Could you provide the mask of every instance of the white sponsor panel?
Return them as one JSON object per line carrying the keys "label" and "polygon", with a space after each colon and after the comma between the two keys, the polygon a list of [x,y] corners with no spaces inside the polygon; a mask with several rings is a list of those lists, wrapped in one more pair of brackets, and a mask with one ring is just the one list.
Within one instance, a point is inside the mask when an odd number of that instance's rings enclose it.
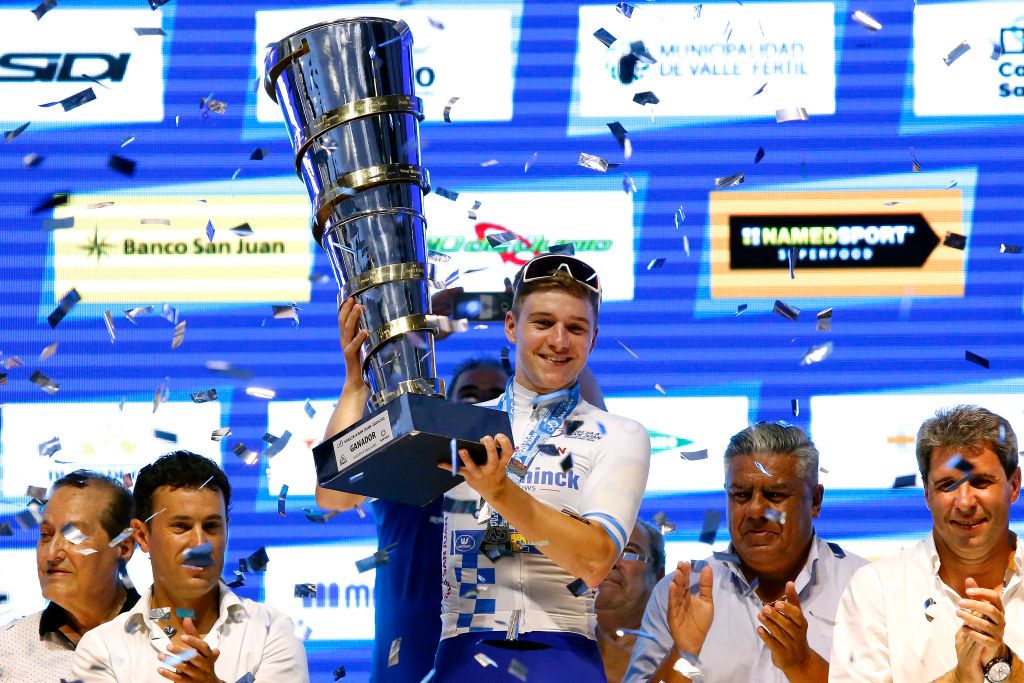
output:
{"label": "white sponsor panel", "polygon": [[283,485],[289,485],[288,496],[311,496],[315,494],[316,474],[312,448],[321,442],[336,400],[309,400],[316,413],[312,419],[305,412],[305,401],[273,401],[268,404],[268,432],[279,436],[286,430],[292,433],[292,437],[284,448],[270,460],[267,470],[268,494],[274,497],[278,496]]}
{"label": "white sponsor panel", "polygon": [[[376,543],[372,542],[349,544],[331,544],[267,547],[266,551],[271,560],[267,567],[263,583],[263,601],[289,615],[296,624],[300,623],[311,630],[309,640],[372,640],[374,636],[374,614],[373,595],[375,571],[359,573],[355,566],[355,561],[371,556],[376,550]],[[317,598],[294,598],[295,585],[311,583],[317,587]]]}
{"label": "white sponsor panel", "polygon": [[[629,20],[611,4],[580,7],[576,70],[579,113],[580,117],[640,116],[652,111],[654,116],[749,116],[774,115],[777,108],[804,107],[810,115],[835,113],[836,74],[834,4],[827,2],[725,3],[662,3],[638,6]],[[634,81],[623,85],[619,73],[620,58],[631,52],[633,43],[640,40],[655,63],[638,63]],[[643,108],[632,100],[635,93],[652,90],[661,103]],[[602,27],[618,40],[607,47],[593,35]],[[754,95],[766,83],[763,93]]]}
{"label": "white sponsor panel", "polygon": [[[0,565],[5,569],[0,575],[0,593],[8,596],[8,602],[0,604],[0,627],[10,621],[46,608],[47,601],[42,597],[36,566],[36,548],[25,549],[9,549],[0,551]],[[142,594],[152,583],[152,570],[148,556],[137,548],[127,566],[129,575],[137,590]],[[15,532],[30,534],[32,539],[38,538],[38,529],[33,529],[27,532]]]}
{"label": "white sponsor panel", "polygon": [[[573,191],[463,192],[455,202],[432,193],[425,198],[425,210],[428,220],[427,242],[431,249],[449,254],[453,260],[437,267],[441,276],[458,268],[461,275],[454,283],[469,292],[492,292],[505,290],[504,279],[511,278],[537,251],[546,251],[554,244],[574,242],[576,255],[596,269],[601,277],[604,301],[632,300],[634,293],[634,240],[638,231],[635,225],[633,195],[617,189],[605,191]],[[515,233],[521,239],[494,250],[488,243],[485,236],[503,231]],[[477,200],[481,203],[474,220],[467,212]]]}
{"label": "white sponsor panel", "polygon": [[[221,427],[221,404],[217,402],[197,404],[189,402],[171,401],[161,404],[154,414],[153,402],[126,402],[121,406],[116,402],[83,402],[8,404],[3,406],[0,430],[0,475],[3,497],[24,499],[27,485],[47,487],[56,479],[70,471],[83,468],[120,478],[122,473],[136,471],[162,454],[177,449],[187,449],[221,463],[220,444],[211,440],[212,430]],[[39,445],[59,437],[61,448],[48,457],[39,453]],[[176,444],[154,435],[156,430],[177,436]]]}
{"label": "white sponsor panel", "polygon": [[901,394],[877,394],[817,396],[811,398],[811,435],[820,453],[820,465],[828,471],[821,474],[821,481],[827,488],[859,488],[878,489],[891,488],[897,476],[917,474],[917,486],[921,484],[915,453],[916,434],[923,421],[933,416],[937,409],[962,404],[980,405],[1006,418],[1018,435],[1024,427],[1024,418],[1020,410],[1024,395],[1007,393],[999,394],[964,393]]}
{"label": "white sponsor panel", "polygon": [[[1024,113],[1024,2],[952,2],[932,4],[920,4],[914,9],[913,85],[914,89],[913,108],[916,116],[1003,115],[1019,115]],[[971,48],[957,57],[955,51],[965,41]]]}
{"label": "white sponsor panel", "polygon": [[[304,27],[342,17],[370,16],[405,21],[413,35],[413,59],[416,83],[416,96],[423,100],[425,121],[444,121],[444,108],[453,95],[460,98],[451,110],[450,117],[453,122],[474,121],[509,121],[512,117],[515,61],[518,50],[518,3],[493,2],[474,7],[430,6],[423,4],[402,7],[377,4],[356,4],[304,10],[270,10],[256,12],[255,73],[263,75],[267,46]],[[256,116],[258,121],[276,123],[282,120],[281,108],[262,92],[257,95]]]}
{"label": "white sponsor panel", "polygon": [[[161,121],[164,113],[163,36],[137,36],[135,27],[161,27],[161,12],[148,10],[106,9],[84,10],[59,7],[40,20],[24,8],[0,10],[0,122],[51,121],[67,125],[79,123]],[[44,108],[39,105],[62,100],[91,87],[96,99],[66,112],[60,104]],[[96,78],[102,85],[93,82],[84,76]]]}
{"label": "white sponsor panel", "polygon": [[[647,493],[666,493],[686,491],[719,491],[723,489],[724,475],[724,451],[732,435],[749,425],[749,399],[744,396],[692,397],[667,397],[631,398],[605,397],[609,412],[637,420],[651,432],[652,452],[651,466],[647,486]],[[707,459],[691,461],[682,458],[680,453],[704,450],[708,451]]]}

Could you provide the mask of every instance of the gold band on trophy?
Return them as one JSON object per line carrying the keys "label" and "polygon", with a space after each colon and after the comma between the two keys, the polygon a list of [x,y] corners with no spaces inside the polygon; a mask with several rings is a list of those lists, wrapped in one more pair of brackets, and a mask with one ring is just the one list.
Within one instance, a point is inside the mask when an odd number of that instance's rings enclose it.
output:
{"label": "gold band on trophy", "polygon": [[436,378],[416,378],[400,382],[394,391],[386,390],[373,395],[370,399],[375,408],[380,408],[391,400],[405,393],[413,393],[434,396],[445,398],[445,384],[443,380]]}
{"label": "gold band on trophy", "polygon": [[320,197],[315,214],[315,229],[322,233],[323,227],[334,206],[369,188],[390,183],[407,183],[420,185],[424,193],[430,192],[429,175],[423,166],[411,164],[383,164],[351,172],[339,178],[335,184]]}
{"label": "gold band on trophy", "polygon": [[424,118],[422,101],[419,97],[403,95],[388,95],[365,98],[346,103],[322,115],[309,126],[304,126],[296,132],[296,143],[295,162],[297,175],[302,178],[301,167],[303,158],[309,147],[321,136],[331,130],[358,119],[383,114],[411,114],[419,120]]}

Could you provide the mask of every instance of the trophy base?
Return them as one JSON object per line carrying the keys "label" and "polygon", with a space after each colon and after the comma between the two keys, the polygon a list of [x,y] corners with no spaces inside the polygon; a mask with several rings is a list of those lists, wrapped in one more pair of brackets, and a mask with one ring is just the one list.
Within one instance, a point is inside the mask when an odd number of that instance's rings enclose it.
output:
{"label": "trophy base", "polygon": [[394,398],[378,410],[317,446],[313,450],[319,485],[329,489],[418,506],[423,506],[465,480],[439,468],[437,463],[451,463],[451,440],[456,438],[459,449],[467,449],[476,464],[486,463],[486,451],[478,441],[484,436],[502,433],[512,438],[508,415],[504,411],[471,405],[451,403],[436,397],[407,393]]}

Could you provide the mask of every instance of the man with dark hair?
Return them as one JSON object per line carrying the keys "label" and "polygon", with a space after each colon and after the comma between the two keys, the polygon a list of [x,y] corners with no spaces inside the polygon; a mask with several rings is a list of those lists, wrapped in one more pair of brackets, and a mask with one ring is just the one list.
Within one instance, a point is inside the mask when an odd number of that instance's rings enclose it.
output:
{"label": "man with dark hair", "polygon": [[917,437],[917,459],[924,487],[925,500],[933,519],[932,533],[913,547],[860,569],[851,580],[840,605],[833,648],[832,681],[904,683],[932,681],[943,683],[995,683],[1024,681],[1024,665],[1017,653],[1024,652],[1024,563],[1015,534],[1009,528],[1010,505],[1018,499],[1021,485],[1017,437],[1006,419],[978,406],[963,405],[941,410],[922,424]]}
{"label": "man with dark hair", "polygon": [[27,683],[34,681],[55,681],[70,677],[75,648],[87,632],[134,606],[139,599],[137,591],[121,582],[124,565],[133,554],[135,543],[131,535],[124,536],[120,533],[129,527],[133,514],[132,496],[117,481],[91,471],[79,470],[56,480],[43,510],[36,553],[37,569],[42,595],[51,602],[44,610],[19,620],[0,631],[0,679]]}
{"label": "man with dark hair", "polygon": [[724,454],[728,520],[731,543],[728,551],[694,564],[700,568],[691,572],[691,563],[678,563],[676,571],[656,585],[640,628],[653,637],[637,639],[626,678],[627,683],[695,680],[699,673],[705,683],[752,681],[763,683],[824,683],[828,680],[834,615],[848,579],[865,561],[816,536],[813,523],[820,510],[825,489],[817,482],[819,452],[803,430],[783,422],[758,423],[733,436]]}
{"label": "man with dark hair", "polygon": [[623,552],[599,587],[595,603],[597,622],[596,634],[608,683],[622,683],[637,636],[621,630],[636,631],[640,629],[645,607],[656,584],[664,577],[666,560],[664,538],[661,532],[651,524],[638,519]]}
{"label": "man with dark hair", "polygon": [[75,656],[73,676],[87,683],[156,683],[165,680],[211,683],[244,681],[305,683],[309,680],[305,652],[290,619],[273,608],[236,596],[220,579],[226,550],[231,491],[226,475],[213,461],[186,450],[165,455],[139,471],[134,492],[137,514],[131,525],[140,548],[150,554],[154,583],[131,611],[90,632],[81,642]]}

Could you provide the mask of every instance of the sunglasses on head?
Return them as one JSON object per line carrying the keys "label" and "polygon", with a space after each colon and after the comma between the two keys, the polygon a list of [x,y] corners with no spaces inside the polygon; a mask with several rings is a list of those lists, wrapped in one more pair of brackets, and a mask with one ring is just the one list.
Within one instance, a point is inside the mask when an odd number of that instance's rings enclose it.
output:
{"label": "sunglasses on head", "polygon": [[514,291],[517,295],[524,284],[538,280],[553,277],[560,272],[564,273],[596,294],[600,297],[601,289],[599,277],[596,271],[589,265],[581,260],[571,256],[559,254],[544,254],[536,257],[523,266],[517,274],[514,281]]}

